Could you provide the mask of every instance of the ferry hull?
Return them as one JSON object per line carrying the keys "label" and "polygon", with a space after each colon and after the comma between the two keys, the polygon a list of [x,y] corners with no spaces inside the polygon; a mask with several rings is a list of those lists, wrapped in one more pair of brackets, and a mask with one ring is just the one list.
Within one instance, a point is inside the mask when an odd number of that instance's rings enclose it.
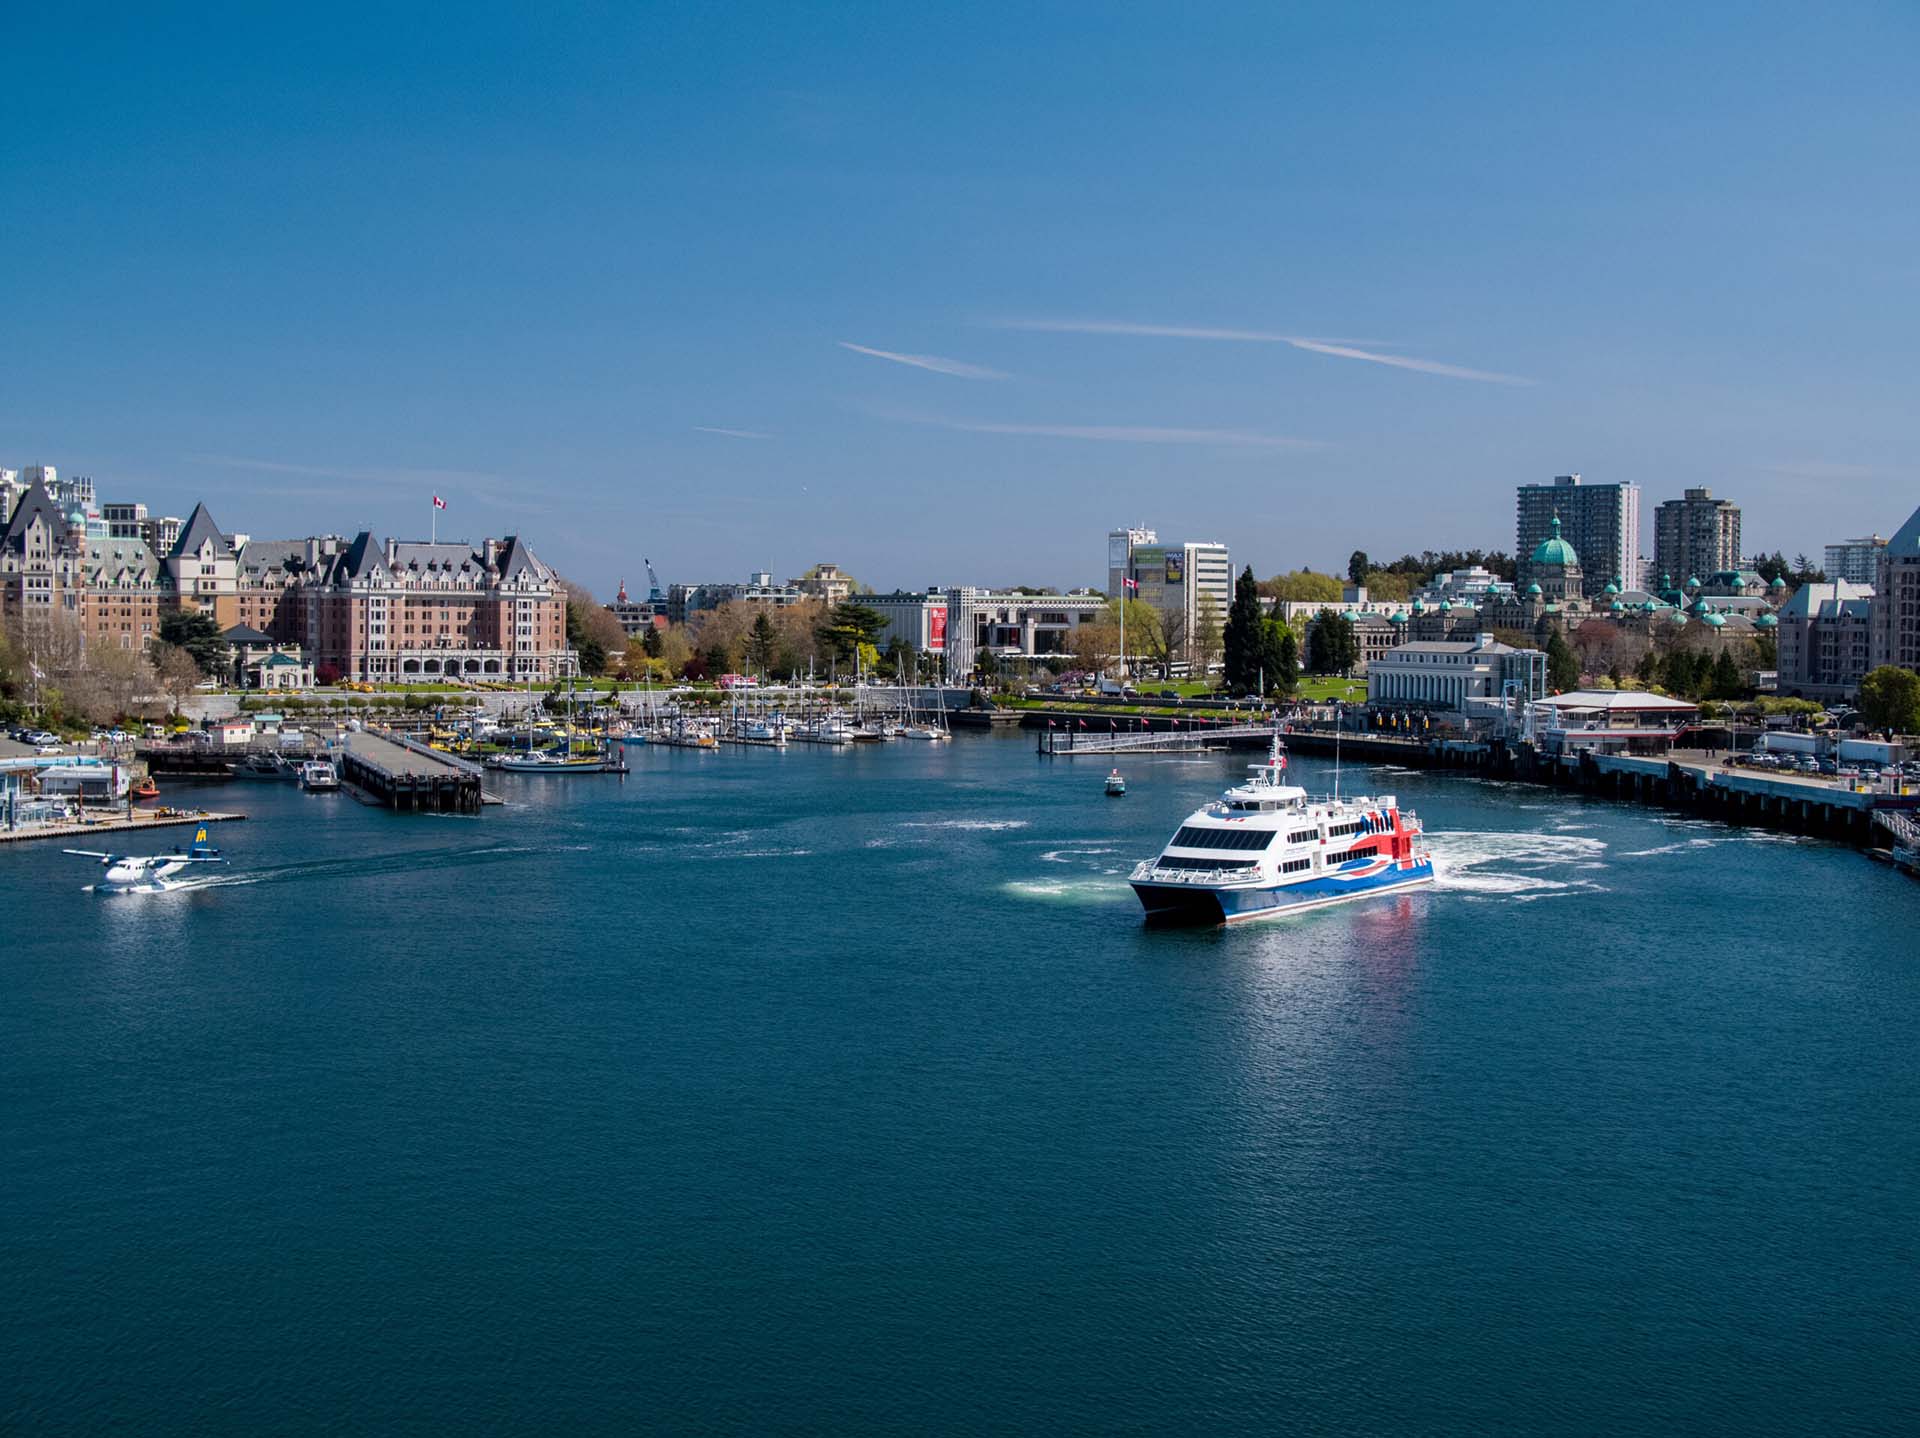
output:
{"label": "ferry hull", "polygon": [[1135,881],[1132,886],[1142,902],[1148,922],[1159,924],[1232,924],[1284,915],[1432,884],[1435,875],[1430,858],[1399,864],[1389,863],[1371,872],[1335,873],[1277,887],[1210,888]]}

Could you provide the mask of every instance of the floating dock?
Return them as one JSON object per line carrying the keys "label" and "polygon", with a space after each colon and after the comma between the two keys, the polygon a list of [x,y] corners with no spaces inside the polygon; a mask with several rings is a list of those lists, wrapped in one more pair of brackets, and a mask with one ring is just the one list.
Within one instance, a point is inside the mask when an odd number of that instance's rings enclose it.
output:
{"label": "floating dock", "polygon": [[1056,756],[1179,753],[1194,753],[1265,741],[1278,733],[1272,722],[1231,724],[1199,723],[1133,732],[1103,731],[1091,727],[1091,721],[1072,720],[1066,728],[1050,728],[1037,731],[1037,753]]}
{"label": "floating dock", "polygon": [[391,738],[368,731],[349,733],[336,757],[343,781],[385,807],[407,812],[478,814],[485,800],[479,766],[404,738]]}
{"label": "floating dock", "polygon": [[244,813],[189,810],[152,811],[136,809],[126,813],[114,813],[78,820],[70,820],[10,830],[0,829],[0,843],[59,838],[71,840],[109,832],[141,831],[207,823],[240,821],[248,818]]}

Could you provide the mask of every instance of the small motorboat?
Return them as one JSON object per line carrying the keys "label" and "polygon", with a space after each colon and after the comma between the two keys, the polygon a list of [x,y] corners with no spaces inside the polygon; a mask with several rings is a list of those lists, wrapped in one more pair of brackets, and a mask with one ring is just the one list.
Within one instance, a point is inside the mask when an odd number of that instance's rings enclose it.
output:
{"label": "small motorboat", "polygon": [[1127,791],[1126,781],[1116,768],[1106,778],[1104,791],[1107,796],[1112,797],[1124,796]]}
{"label": "small motorboat", "polygon": [[152,777],[148,775],[140,779],[132,785],[129,791],[130,797],[136,801],[157,799],[160,793],[159,787]]}

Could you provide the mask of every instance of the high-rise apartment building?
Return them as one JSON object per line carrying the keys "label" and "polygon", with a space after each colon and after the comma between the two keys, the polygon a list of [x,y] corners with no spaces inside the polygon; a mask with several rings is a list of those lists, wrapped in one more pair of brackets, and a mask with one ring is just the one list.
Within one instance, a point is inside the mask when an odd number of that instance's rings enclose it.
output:
{"label": "high-rise apartment building", "polygon": [[1848,540],[1825,546],[1822,568],[1829,580],[1844,580],[1852,584],[1876,585],[1879,560],[1890,541],[1876,534],[1868,537]]}
{"label": "high-rise apartment building", "polygon": [[1520,586],[1530,583],[1529,558],[1552,535],[1554,518],[1560,519],[1559,538],[1574,549],[1581,567],[1584,595],[1599,598],[1607,584],[1617,577],[1623,590],[1640,587],[1639,563],[1640,489],[1629,483],[1587,484],[1579,474],[1556,476],[1550,484],[1525,484],[1517,487],[1515,556],[1518,562]]}
{"label": "high-rise apartment building", "polygon": [[1676,584],[1684,583],[1686,577],[1704,577],[1740,568],[1741,509],[1726,499],[1715,500],[1708,488],[1688,488],[1680,499],[1665,501],[1656,508],[1654,570],[1671,576]]}

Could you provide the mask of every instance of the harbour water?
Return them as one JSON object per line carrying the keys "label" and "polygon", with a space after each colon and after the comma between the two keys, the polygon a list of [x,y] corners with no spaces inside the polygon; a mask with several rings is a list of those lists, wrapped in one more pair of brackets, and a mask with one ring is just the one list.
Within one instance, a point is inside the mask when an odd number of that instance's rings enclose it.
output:
{"label": "harbour water", "polygon": [[[1442,874],[1435,889],[1232,930],[1146,931],[1124,874],[1252,756],[1166,758],[1128,765],[1126,798],[1103,797],[1106,761],[1040,760],[1020,735],[949,743],[712,752],[635,748],[629,778],[490,777],[509,803],[477,818],[398,815],[277,785],[222,792],[254,816],[221,832],[232,871],[167,896],[96,900],[89,866],[42,844],[0,853],[0,1427],[10,1432],[1066,1432],[1911,1431],[1919,1422],[1920,886],[1844,848],[1441,775],[1348,769],[1348,786],[1396,792],[1430,831]],[[1318,789],[1328,766],[1298,759],[1294,773]]]}

